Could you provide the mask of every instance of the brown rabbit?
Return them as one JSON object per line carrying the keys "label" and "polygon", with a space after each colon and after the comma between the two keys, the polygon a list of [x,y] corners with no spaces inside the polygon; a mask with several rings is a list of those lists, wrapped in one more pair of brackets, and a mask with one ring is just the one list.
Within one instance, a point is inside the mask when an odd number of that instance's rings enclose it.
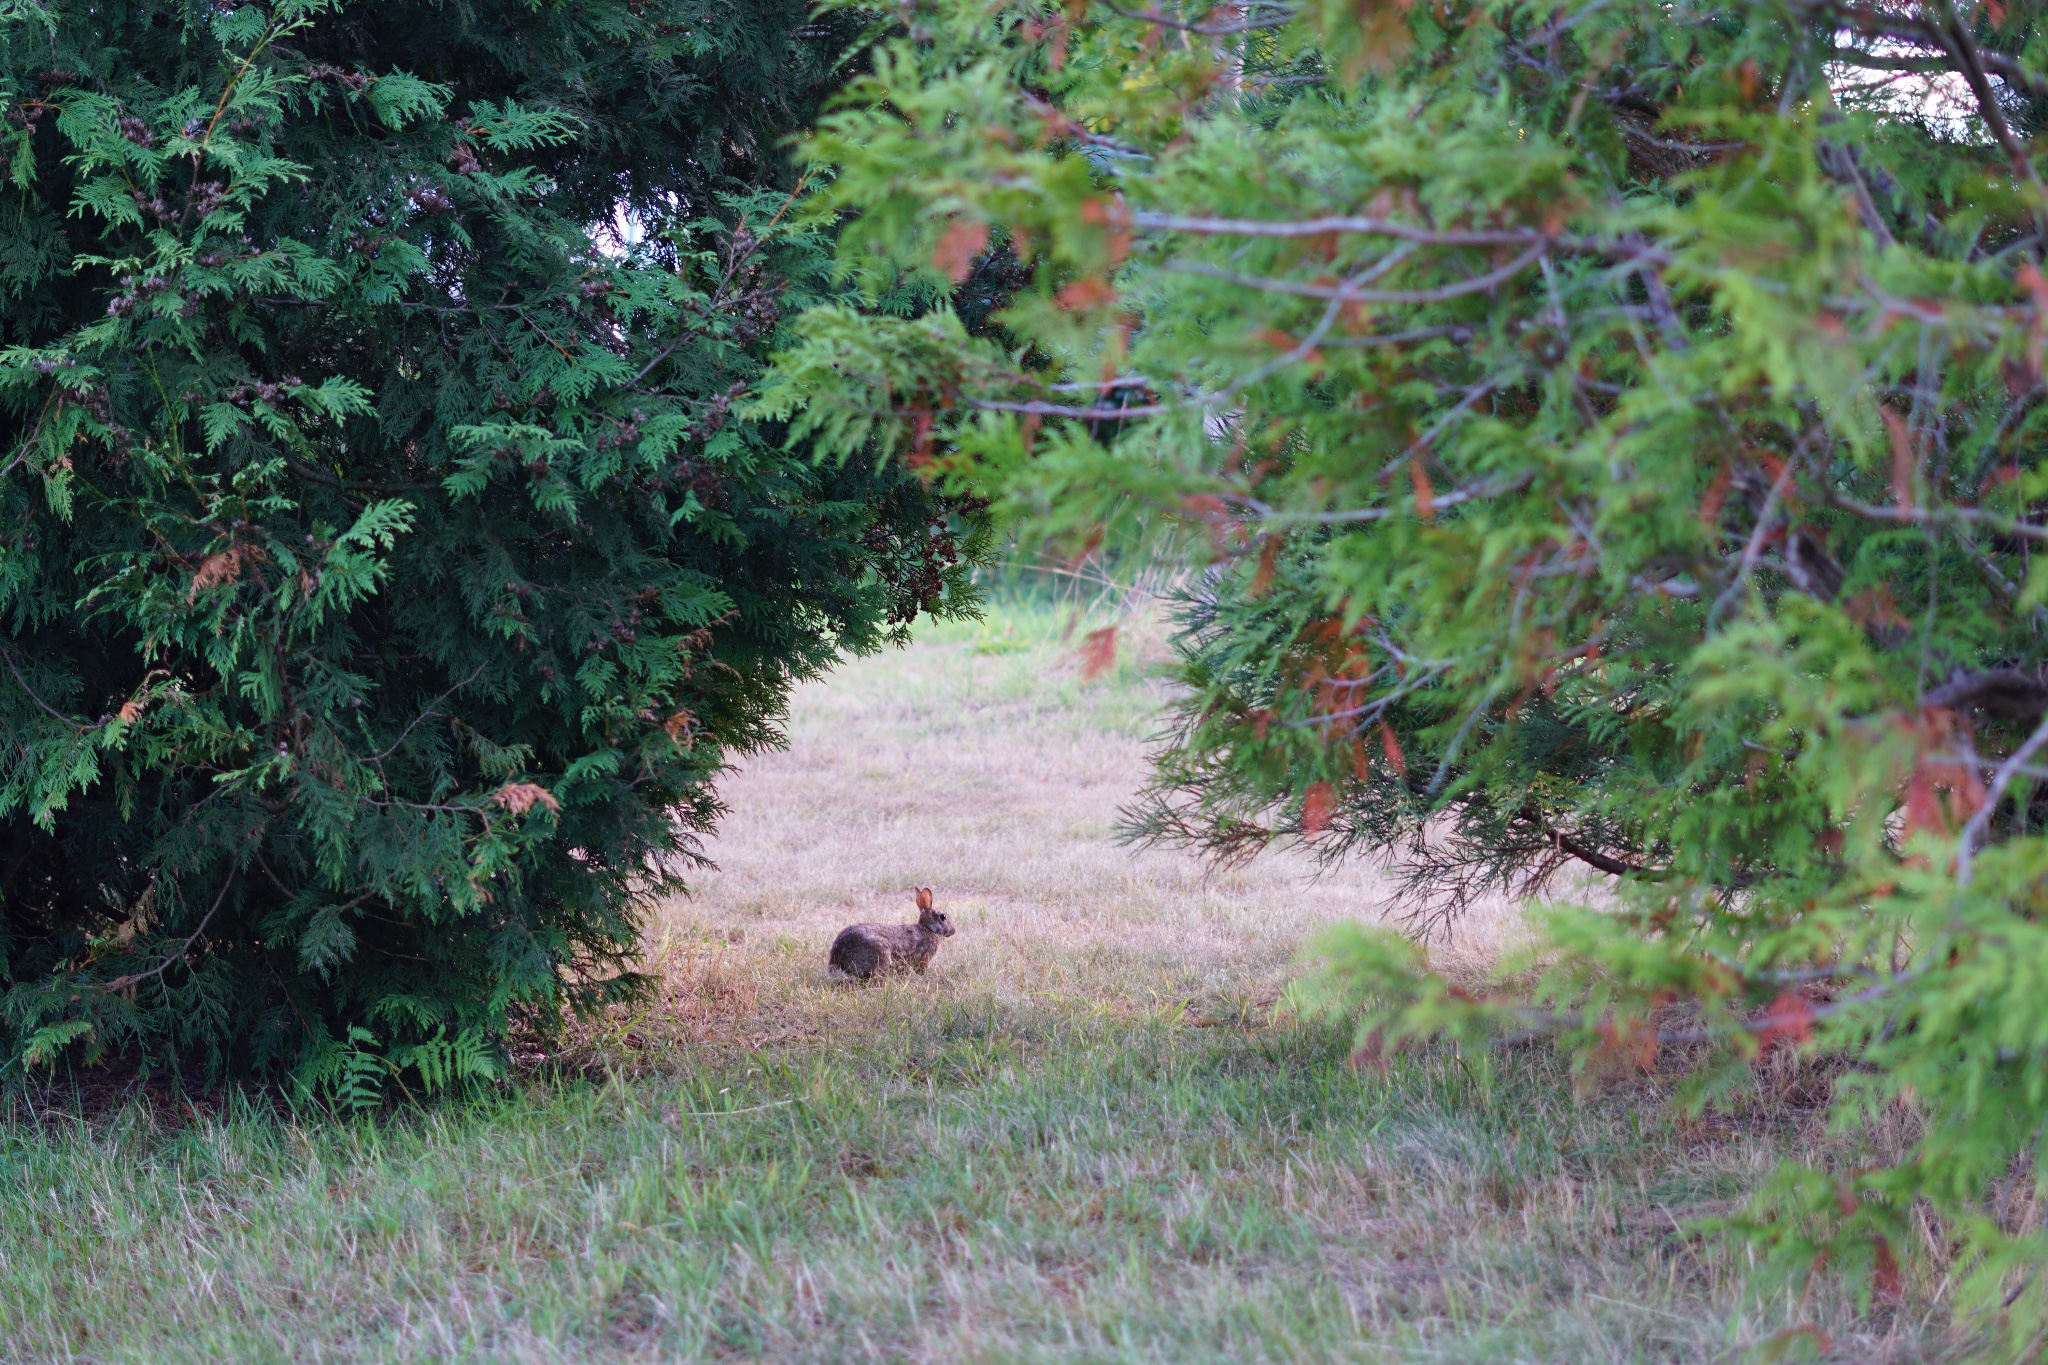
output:
{"label": "brown rabbit", "polygon": [[864,923],[846,927],[835,938],[829,952],[828,965],[830,974],[864,981],[883,971],[907,967],[922,975],[937,950],[940,939],[956,933],[947,915],[934,909],[931,888],[918,888],[915,894],[919,915],[917,923],[904,925]]}

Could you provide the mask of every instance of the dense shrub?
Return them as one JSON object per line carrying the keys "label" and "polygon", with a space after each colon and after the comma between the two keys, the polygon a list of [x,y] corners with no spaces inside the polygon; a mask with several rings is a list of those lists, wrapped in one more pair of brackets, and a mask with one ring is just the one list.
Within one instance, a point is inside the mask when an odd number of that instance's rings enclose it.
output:
{"label": "dense shrub", "polygon": [[1114,536],[1147,508],[1174,514],[1215,552],[1183,639],[1188,697],[1133,832],[1241,857],[1281,838],[1403,862],[1426,916],[1483,889],[1530,890],[1567,868],[1612,882],[1604,908],[1551,914],[1541,982],[1470,995],[1431,975],[1406,941],[1362,932],[1333,941],[1320,999],[1358,1013],[1363,1060],[1405,1035],[1557,1032],[1592,1071],[1650,1065],[1674,1042],[1719,1049],[1695,1074],[1702,1096],[1765,1049],[1807,1045],[1853,1063],[1833,1093],[1845,1129],[1890,1106],[1915,1140],[1784,1173],[1751,1210],[1750,1232],[1797,1276],[1824,1262],[1884,1301],[1921,1265],[2024,1344],[2048,1315],[2041,1155],[2048,1132],[2048,570],[2041,566],[2048,210],[2036,140],[2048,94],[2036,5],[1451,1],[1157,6],[925,0],[810,147],[838,170],[821,207],[850,211],[845,258],[880,288],[898,272],[959,279],[1000,242],[1032,271],[989,339],[970,338],[948,313],[895,321],[822,306],[779,366],[778,405],[849,448],[879,437],[959,479],[987,481],[1044,531]]}
{"label": "dense shrub", "polygon": [[806,23],[801,0],[247,6],[26,0],[6,8],[0,62],[0,422],[0,665],[0,1068],[108,1055],[322,1077],[358,1098],[408,1064],[426,1081],[492,1065],[493,1041],[516,1011],[541,1020],[630,991],[639,898],[674,885],[719,809],[712,783],[730,757],[770,743],[790,683],[901,631],[922,610],[959,610],[981,514],[872,463],[824,467],[731,412],[787,306],[815,283],[821,252],[783,213],[794,181],[773,148],[826,88],[844,26]]}

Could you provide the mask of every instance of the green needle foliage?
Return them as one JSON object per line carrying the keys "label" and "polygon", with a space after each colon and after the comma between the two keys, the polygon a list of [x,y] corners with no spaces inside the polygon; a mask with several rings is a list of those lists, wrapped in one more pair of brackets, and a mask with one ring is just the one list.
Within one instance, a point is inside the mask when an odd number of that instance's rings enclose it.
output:
{"label": "green needle foliage", "polygon": [[23,1],[0,14],[0,424],[0,728],[0,1073],[124,1054],[219,1071],[284,1071],[365,1104],[398,1072],[430,1087],[494,1069],[502,1030],[631,992],[639,899],[674,885],[719,809],[712,784],[731,756],[774,743],[787,688],[846,650],[874,649],[924,610],[961,611],[982,513],[873,464],[827,468],[732,414],[790,298],[813,299],[825,253],[784,214],[795,177],[768,152],[815,104],[846,34],[789,3],[283,4],[235,9],[175,0]]}
{"label": "green needle foliage", "polygon": [[808,146],[834,172],[817,210],[847,215],[841,260],[879,292],[906,275],[943,287],[1014,255],[1026,279],[981,333],[947,310],[899,320],[821,305],[778,365],[767,407],[846,450],[880,441],[960,483],[993,487],[1038,531],[1085,541],[1167,512],[1214,553],[1185,610],[1185,700],[1132,833],[1240,858],[1282,838],[1404,865],[1426,920],[1484,889],[1595,886],[1587,908],[1549,914],[1539,965],[1482,996],[1451,989],[1407,940],[1361,932],[1336,938],[1307,999],[1356,1014],[1365,1057],[1406,1037],[1552,1030],[1593,1070],[1653,1064],[1664,1047],[1692,1048],[1700,1099],[1766,1049],[1806,1046],[1850,1063],[1833,1093],[1846,1147],[1887,1109],[1918,1136],[1904,1147],[1783,1173],[1742,1224],[1795,1277],[1821,1261],[1883,1303],[1922,1265],[2021,1348],[2048,1324],[2042,1150],[2048,1131],[2048,586],[2043,348],[2048,332],[2048,196],[2034,134],[2048,111],[2048,45],[2031,4],[1445,0],[1167,7],[922,0]]}

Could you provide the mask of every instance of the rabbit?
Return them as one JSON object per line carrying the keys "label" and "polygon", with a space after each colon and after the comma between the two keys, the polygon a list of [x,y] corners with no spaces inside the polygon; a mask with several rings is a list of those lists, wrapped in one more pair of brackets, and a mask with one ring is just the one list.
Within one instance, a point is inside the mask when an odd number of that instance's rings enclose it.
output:
{"label": "rabbit", "polygon": [[916,924],[856,924],[843,929],[831,944],[828,960],[829,975],[865,981],[882,971],[909,968],[922,975],[938,949],[940,939],[954,935],[955,929],[947,915],[934,909],[931,888],[916,888],[915,896],[919,914]]}

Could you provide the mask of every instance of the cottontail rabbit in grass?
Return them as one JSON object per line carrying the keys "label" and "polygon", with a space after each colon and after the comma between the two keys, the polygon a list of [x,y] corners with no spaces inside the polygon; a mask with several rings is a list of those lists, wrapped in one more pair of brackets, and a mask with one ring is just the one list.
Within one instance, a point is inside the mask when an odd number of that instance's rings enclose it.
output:
{"label": "cottontail rabbit in grass", "polygon": [[833,941],[827,962],[830,974],[864,981],[883,971],[908,968],[922,975],[938,948],[939,940],[956,932],[947,915],[934,909],[931,888],[918,888],[915,894],[919,915],[916,923],[904,925],[864,923],[845,927]]}

